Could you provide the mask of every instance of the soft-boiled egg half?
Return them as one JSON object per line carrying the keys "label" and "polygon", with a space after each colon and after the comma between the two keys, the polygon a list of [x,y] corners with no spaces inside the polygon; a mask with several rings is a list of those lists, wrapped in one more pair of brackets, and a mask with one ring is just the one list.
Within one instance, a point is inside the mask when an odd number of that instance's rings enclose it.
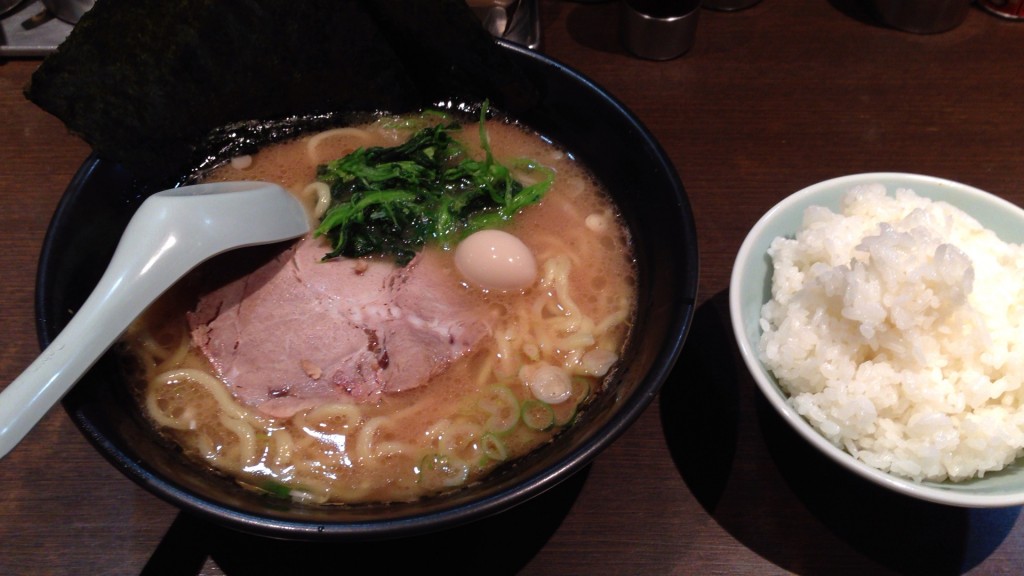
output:
{"label": "soft-boiled egg half", "polygon": [[519,238],[507,232],[494,229],[489,229],[476,232],[468,236],[457,245],[454,256],[455,265],[464,277],[472,284],[484,289],[507,291],[520,290],[528,287],[534,283],[537,277],[537,263],[532,251]]}

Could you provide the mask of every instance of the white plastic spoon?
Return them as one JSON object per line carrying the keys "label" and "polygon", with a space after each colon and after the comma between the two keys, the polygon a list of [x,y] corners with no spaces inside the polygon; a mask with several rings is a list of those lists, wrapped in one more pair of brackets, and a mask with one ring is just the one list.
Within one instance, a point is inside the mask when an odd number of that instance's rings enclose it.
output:
{"label": "white plastic spoon", "polygon": [[309,217],[299,201],[280,186],[262,182],[227,182],[181,187],[157,193],[144,202],[129,222],[107,269],[92,293],[58,336],[29,367],[0,393],[0,459],[20,441],[117,339],[134,319],[161,294],[195,266],[216,255],[235,248],[277,242],[302,236],[310,230]]}

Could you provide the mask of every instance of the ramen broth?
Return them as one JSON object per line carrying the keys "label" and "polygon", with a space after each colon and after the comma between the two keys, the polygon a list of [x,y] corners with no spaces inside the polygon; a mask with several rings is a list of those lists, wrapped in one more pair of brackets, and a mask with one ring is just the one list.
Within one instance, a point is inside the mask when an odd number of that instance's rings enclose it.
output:
{"label": "ramen broth", "polygon": [[[573,424],[595,394],[600,394],[625,345],[635,314],[636,275],[627,232],[611,202],[589,174],[568,155],[534,133],[507,122],[488,119],[486,127],[494,157],[507,165],[515,158],[530,158],[555,170],[554,184],[540,203],[525,208],[504,228],[525,243],[537,260],[537,280],[526,289],[505,292],[480,289],[465,281],[456,288],[468,299],[481,299],[487,308],[490,331],[471,350],[421,386],[360,401],[353,399],[324,403],[286,417],[273,417],[238,400],[192,341],[185,314],[197,305],[196,278],[183,282],[134,323],[124,339],[140,367],[138,398],[149,421],[189,456],[245,486],[302,502],[343,504],[409,501],[471,484],[502,464],[527,454]],[[361,147],[397,145],[411,134],[397,118],[383,118],[362,127],[340,129],[270,145],[251,156],[237,158],[212,171],[205,180],[261,180],[277,182],[307,202],[312,214],[316,209],[315,167]],[[476,122],[468,121],[455,136],[474,155],[482,155]],[[562,382],[565,393],[554,399],[538,394],[535,379],[547,377]],[[439,258],[452,259],[454,250],[428,246]]]}

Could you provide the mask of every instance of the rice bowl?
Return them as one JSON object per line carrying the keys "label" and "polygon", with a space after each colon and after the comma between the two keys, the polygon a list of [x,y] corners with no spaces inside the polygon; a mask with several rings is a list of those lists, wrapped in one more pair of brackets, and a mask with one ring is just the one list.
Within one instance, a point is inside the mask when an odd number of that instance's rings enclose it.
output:
{"label": "rice bowl", "polygon": [[[876,396],[871,404],[862,397],[859,405],[845,397],[837,404],[822,400],[822,386],[815,384],[800,394],[799,386],[808,386],[807,373],[785,372],[784,354],[780,356],[779,347],[786,346],[786,338],[831,336],[827,329],[816,336],[805,336],[810,322],[798,327],[789,326],[779,339],[762,345],[762,333],[775,331],[780,318],[791,312],[784,306],[768,306],[768,314],[780,315],[772,321],[762,320],[762,307],[772,299],[773,266],[769,250],[776,237],[793,238],[803,221],[805,210],[816,205],[824,208],[818,215],[829,243],[841,244],[843,234],[837,231],[839,217],[829,220],[829,212],[839,212],[843,197],[854,187],[872,185],[887,188],[890,195],[899,188],[910,189],[923,198],[946,202],[970,215],[1005,242],[1020,243],[1024,238],[1021,226],[1024,210],[977,189],[933,177],[891,173],[875,173],[841,177],[808,187],[778,203],[754,226],[739,251],[730,284],[730,305],[733,327],[744,361],[771,404],[803,437],[840,464],[870,480],[912,497],[947,504],[978,507],[1017,505],[1024,501],[1024,473],[1016,458],[1020,453],[1019,422],[1022,416],[1012,409],[1005,420],[1008,444],[1006,451],[993,450],[978,437],[963,441],[963,446],[973,445],[977,462],[966,464],[963,458],[944,468],[934,466],[960,439],[943,446],[939,439],[950,434],[949,429],[929,428],[929,434],[915,445],[920,461],[905,461],[895,455],[910,450],[899,440],[907,430],[893,431],[893,414],[874,413],[882,395],[888,394],[890,403],[908,402],[900,396],[900,382],[890,374],[889,388],[878,386],[879,378],[867,385]],[[870,314],[878,314],[878,294],[862,293],[844,314],[861,317],[856,325],[865,334],[851,334],[868,348],[880,346],[876,334],[871,333]],[[931,263],[933,277],[951,274],[945,286],[955,292],[966,280],[949,263],[957,260],[955,251],[948,252],[949,261]],[[866,379],[853,376],[859,362],[838,362],[832,379],[864,389]],[[904,307],[905,328],[937,321],[935,317],[921,316],[927,309]],[[1001,334],[1009,347],[1016,340],[1013,321],[1004,319]],[[884,360],[902,361],[898,349],[881,355],[881,370],[891,369]],[[975,287],[983,295],[1009,289],[1002,279],[997,287]],[[807,365],[820,374],[821,358],[810,358]],[[918,428],[930,419],[918,416],[914,423]],[[833,279],[848,283],[851,278],[841,278],[831,269]],[[847,420],[833,418],[845,409]],[[785,383],[776,378],[775,373],[785,375]],[[932,308],[937,317],[947,312]],[[835,400],[837,391],[826,392]],[[991,277],[989,273],[979,273],[980,278]],[[919,275],[906,282],[921,281]],[[1010,370],[1014,379],[1020,371]],[[974,398],[974,405],[985,402]],[[983,296],[987,303],[995,298]],[[908,270],[914,267],[901,261]],[[878,203],[873,196],[868,203]]]}

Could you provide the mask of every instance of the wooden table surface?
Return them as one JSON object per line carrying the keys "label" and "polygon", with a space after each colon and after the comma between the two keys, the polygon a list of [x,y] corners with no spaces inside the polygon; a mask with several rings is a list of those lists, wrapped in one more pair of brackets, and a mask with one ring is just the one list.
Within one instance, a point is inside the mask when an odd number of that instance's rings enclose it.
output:
{"label": "wooden table surface", "polygon": [[[987,510],[960,509],[911,501],[852,478],[814,454],[770,412],[738,358],[728,329],[727,286],[732,260],[747,230],[766,209],[790,192],[831,177],[869,171],[915,172],[954,179],[1024,205],[1024,23],[1005,22],[974,8],[963,25],[947,33],[925,36],[884,29],[864,17],[854,1],[769,0],[737,13],[702,11],[693,50],[668,62],[641,61],[625,54],[618,41],[618,4],[542,0],[543,51],[588,76],[631,108],[659,139],[679,170],[695,213],[701,259],[699,307],[682,357],[660,396],[633,427],[580,474],[523,507],[466,528],[415,539],[362,545],[316,545],[261,540],[197,522],[131,483],[93,451],[60,409],[53,410],[20,446],[0,463],[0,574],[293,574],[330,566],[337,572],[363,568],[431,567],[442,573],[460,573],[460,564],[479,574],[583,575],[592,574],[1024,574],[1024,522],[1019,507]],[[21,91],[39,60],[0,60],[0,382],[10,382],[38,353],[32,309],[36,262],[48,221],[67,183],[90,149],[54,119],[24,100]]]}

